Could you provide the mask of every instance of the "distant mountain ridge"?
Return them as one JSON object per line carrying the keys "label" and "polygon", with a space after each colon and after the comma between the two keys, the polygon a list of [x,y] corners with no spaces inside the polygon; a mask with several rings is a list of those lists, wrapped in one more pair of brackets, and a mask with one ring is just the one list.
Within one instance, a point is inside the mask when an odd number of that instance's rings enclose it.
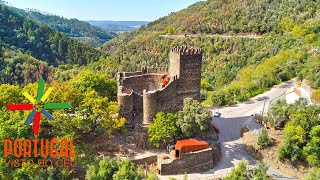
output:
{"label": "distant mountain ridge", "polygon": [[146,25],[151,22],[147,21],[113,21],[105,20],[107,21],[101,20],[102,21],[96,20],[89,20],[85,22],[87,22],[92,25],[95,26],[99,27],[106,30],[110,30],[114,32],[128,32],[133,30],[142,26],[146,26]]}
{"label": "distant mountain ridge", "polygon": [[62,32],[66,34],[70,37],[77,39],[86,44],[88,44],[94,47],[97,47],[117,36],[117,34],[109,30],[104,29],[91,25],[87,22],[81,21],[77,19],[73,18],[74,19],[68,19],[60,16],[47,13],[43,12],[33,9],[28,9],[24,10],[12,7],[10,7],[21,15],[25,17],[29,18],[41,24],[44,24],[58,31]]}

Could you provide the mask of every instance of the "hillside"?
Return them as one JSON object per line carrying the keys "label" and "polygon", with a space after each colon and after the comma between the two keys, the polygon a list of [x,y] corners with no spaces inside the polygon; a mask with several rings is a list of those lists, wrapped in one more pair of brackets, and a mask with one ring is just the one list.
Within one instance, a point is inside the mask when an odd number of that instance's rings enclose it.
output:
{"label": "hillside", "polygon": [[41,25],[28,18],[22,16],[12,9],[4,5],[0,4],[0,25],[1,29],[0,34],[0,49],[8,49],[21,52],[32,56],[39,60],[45,61],[50,65],[57,66],[61,64],[67,64],[71,65],[75,64],[80,65],[85,65],[93,61],[97,61],[101,57],[102,53],[88,45],[82,43],[67,36],[63,33],[57,31],[45,25]]}
{"label": "hillside", "polygon": [[[175,45],[190,45],[200,47],[204,49],[203,89],[202,94],[207,104],[224,105],[247,99],[266,90],[273,85],[297,76],[301,78],[307,78],[315,88],[319,88],[320,83],[316,83],[320,74],[318,69],[310,68],[320,63],[314,60],[319,57],[318,52],[312,50],[320,44],[319,37],[320,1],[305,0],[301,1],[286,1],[246,0],[242,1],[230,0],[209,0],[196,3],[183,10],[173,13],[148,24],[148,25],[130,33],[125,33],[103,45],[101,49],[111,55],[108,59],[120,65],[119,69],[127,71],[139,69],[144,66],[155,67],[165,67],[168,62],[169,48]],[[173,35],[175,34],[188,35],[184,38],[169,38],[162,35]],[[261,38],[246,38],[253,36],[261,36]]]}
{"label": "hillside", "polygon": [[58,31],[66,34],[70,37],[77,39],[84,43],[95,47],[99,46],[113,38],[117,36],[115,33],[109,30],[102,29],[98,27],[90,25],[89,23],[75,19],[69,19],[55,15],[40,12],[36,10],[24,10],[11,7],[13,10],[23,16],[31,19],[40,24],[46,25]]}

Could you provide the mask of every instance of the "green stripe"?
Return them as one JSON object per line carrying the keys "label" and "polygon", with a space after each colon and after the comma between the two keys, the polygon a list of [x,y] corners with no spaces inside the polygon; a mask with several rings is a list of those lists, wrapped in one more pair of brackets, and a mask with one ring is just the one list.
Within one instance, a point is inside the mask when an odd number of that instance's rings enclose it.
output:
{"label": "green stripe", "polygon": [[41,77],[38,82],[38,90],[36,99],[39,101],[42,97],[44,93],[45,82]]}
{"label": "green stripe", "polygon": [[74,108],[68,103],[45,103],[44,105],[44,109],[69,109]]}

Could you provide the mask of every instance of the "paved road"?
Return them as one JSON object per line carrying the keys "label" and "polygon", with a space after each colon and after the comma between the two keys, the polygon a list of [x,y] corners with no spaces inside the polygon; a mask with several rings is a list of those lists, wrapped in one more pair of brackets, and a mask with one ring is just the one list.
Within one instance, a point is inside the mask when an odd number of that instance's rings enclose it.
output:
{"label": "paved road", "polygon": [[[282,95],[287,89],[295,84],[295,82],[291,80],[280,84],[275,86],[270,90],[251,99],[251,100],[227,107],[223,107],[218,109],[221,113],[223,117],[217,118],[213,118],[213,122],[220,130],[220,137],[222,153],[222,158],[214,168],[207,172],[200,174],[189,174],[188,177],[190,179],[211,179],[220,177],[228,174],[233,166],[240,160],[246,160],[252,165],[256,165],[256,160],[249,155],[244,149],[241,140],[240,135],[240,131],[245,121],[249,120],[251,118],[251,114],[262,111],[264,104],[265,99],[268,106],[268,100],[271,100]],[[269,175],[276,179],[284,180],[295,179],[285,174],[274,168],[270,167],[268,171]],[[183,176],[179,175],[180,176],[170,176],[178,179],[183,179]],[[160,179],[165,179],[169,177],[169,176],[165,176]],[[212,110],[214,109],[210,108]]]}

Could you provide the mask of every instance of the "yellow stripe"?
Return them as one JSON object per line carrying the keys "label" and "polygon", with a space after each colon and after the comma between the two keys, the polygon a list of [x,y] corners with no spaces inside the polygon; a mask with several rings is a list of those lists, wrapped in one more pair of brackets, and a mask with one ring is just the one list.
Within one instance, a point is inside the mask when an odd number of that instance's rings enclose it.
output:
{"label": "yellow stripe", "polygon": [[23,92],[22,94],[33,104],[37,101],[27,92]]}
{"label": "yellow stripe", "polygon": [[53,89],[53,87],[52,87],[48,88],[48,89],[45,94],[44,94],[40,100],[43,102],[46,100],[52,91]]}

